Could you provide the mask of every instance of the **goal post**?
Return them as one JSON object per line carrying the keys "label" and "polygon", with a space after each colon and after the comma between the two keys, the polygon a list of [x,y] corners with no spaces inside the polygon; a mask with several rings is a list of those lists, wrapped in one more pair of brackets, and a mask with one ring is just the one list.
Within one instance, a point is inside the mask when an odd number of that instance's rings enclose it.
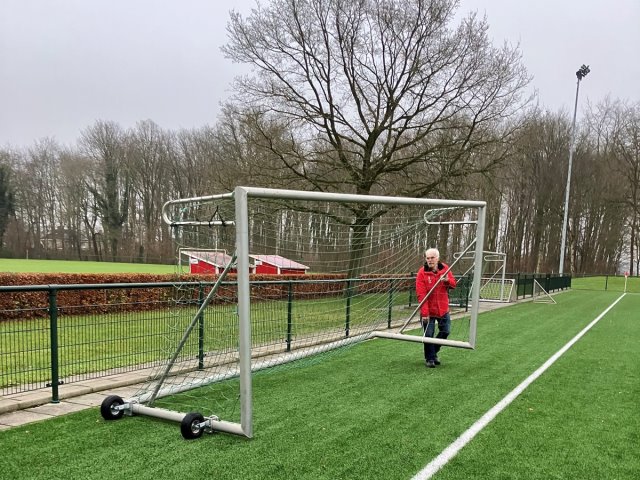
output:
{"label": "goal post", "polygon": [[[253,375],[277,367],[294,366],[298,361],[376,337],[475,349],[482,273],[485,201],[435,199],[330,193],[238,186],[230,193],[171,200],[163,205],[162,218],[173,230],[179,255],[188,250],[236,252],[207,295],[194,308],[194,289],[186,284],[175,287],[179,294],[171,317],[176,321],[167,334],[167,358],[133,398],[108,397],[100,410],[105,419],[116,419],[125,414],[148,415],[179,422],[184,438],[195,438],[206,432],[220,431],[253,437]],[[423,252],[433,246],[446,253],[461,248],[473,259],[470,310],[454,322],[457,329],[447,340],[413,334],[407,327],[419,319],[420,306],[412,303],[410,291],[415,291],[415,272],[421,267]],[[452,258],[445,263],[457,270],[459,259]],[[207,395],[191,393],[206,387]]]}

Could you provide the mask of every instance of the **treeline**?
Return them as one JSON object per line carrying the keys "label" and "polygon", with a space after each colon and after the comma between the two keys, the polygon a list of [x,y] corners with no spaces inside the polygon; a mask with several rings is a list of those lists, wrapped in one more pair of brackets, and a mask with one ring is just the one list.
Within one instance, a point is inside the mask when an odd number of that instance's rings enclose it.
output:
{"label": "treeline", "polygon": [[[234,93],[214,126],[169,132],[148,119],[127,130],[112,121],[97,121],[83,130],[74,145],[64,146],[47,137],[25,147],[0,149],[0,244],[2,256],[172,263],[175,256],[171,229],[161,219],[161,207],[167,200],[226,192],[239,185],[364,194],[486,200],[488,205],[486,250],[506,252],[511,272],[558,272],[571,128],[569,113],[535,109],[524,93],[530,80],[517,48],[490,44],[487,20],[471,14],[455,25],[455,0],[378,0],[374,2],[272,1],[245,18],[232,12],[228,27],[229,43],[222,49],[230,59],[252,67],[253,74],[237,79]],[[564,272],[609,274],[622,269],[638,272],[637,244],[640,208],[640,103],[606,100],[589,107],[576,128]],[[352,252],[363,250],[376,214],[368,205],[353,205],[349,213]],[[352,254],[350,272],[359,271],[361,258]]]}
{"label": "treeline", "polygon": [[[0,228],[3,256],[22,258],[45,258],[172,263],[176,256],[169,227],[161,221],[160,208],[167,200],[229,191],[236,185],[282,188],[305,188],[305,184],[285,184],[263,167],[265,161],[248,135],[238,136],[220,125],[176,132],[164,130],[151,121],[143,121],[127,132],[116,123],[99,121],[85,130],[74,148],[64,147],[52,139],[43,139],[24,149],[0,149]],[[536,112],[527,116],[511,155],[489,173],[449,182],[450,195],[438,191],[438,198],[483,199],[488,203],[487,250],[507,252],[510,272],[557,271],[570,137],[570,122],[566,113]],[[576,273],[613,273],[632,256],[638,232],[638,197],[640,186],[640,107],[607,102],[589,112],[580,127],[574,156],[569,213],[567,270]]]}

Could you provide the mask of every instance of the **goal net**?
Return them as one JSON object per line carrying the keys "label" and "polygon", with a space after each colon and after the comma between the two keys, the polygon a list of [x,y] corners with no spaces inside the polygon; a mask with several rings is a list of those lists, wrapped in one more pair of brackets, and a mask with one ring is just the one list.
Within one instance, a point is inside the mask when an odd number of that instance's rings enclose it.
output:
{"label": "goal net", "polygon": [[175,302],[166,319],[167,326],[160,339],[165,346],[166,361],[150,370],[149,379],[131,399],[108,398],[102,408],[104,418],[118,418],[124,414],[143,414],[180,422],[183,437],[194,438],[205,432],[222,431],[252,437],[252,391],[255,375],[265,375],[283,368],[298,368],[355,343],[374,338],[392,338],[419,343],[430,342],[454,347],[475,348],[479,287],[471,297],[470,307],[452,310],[452,327],[449,339],[425,338],[419,326],[420,308],[415,295],[415,274],[422,265],[426,248],[439,247],[442,261],[458,272],[457,259],[447,253],[462,250],[479,265],[466,273],[480,283],[485,202],[352,195],[237,187],[233,193],[169,201],[163,209],[164,220],[172,226],[182,276],[175,287]]}
{"label": "goal net", "polygon": [[481,277],[480,298],[481,301],[498,302],[509,302],[513,299],[515,280],[513,279],[505,279],[489,277]]}
{"label": "goal net", "polygon": [[535,278],[533,281],[533,294],[532,296],[534,303],[557,304],[555,300],[542,286]]}
{"label": "goal net", "polygon": [[[510,302],[514,300],[515,287],[515,279],[506,278],[506,253],[489,251],[484,251],[483,254],[482,266],[483,270],[480,286],[480,301],[495,302]],[[462,276],[467,278],[468,272],[472,272],[475,264],[475,260],[473,255],[465,252],[456,252],[453,257],[460,260],[462,265],[466,265],[467,267]]]}

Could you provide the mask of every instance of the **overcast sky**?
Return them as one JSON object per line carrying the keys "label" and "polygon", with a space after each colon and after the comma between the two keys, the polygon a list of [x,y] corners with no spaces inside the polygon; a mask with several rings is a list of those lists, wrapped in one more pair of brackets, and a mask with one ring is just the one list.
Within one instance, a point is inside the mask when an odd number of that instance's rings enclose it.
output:
{"label": "overcast sky", "polygon": [[[241,70],[220,54],[220,46],[226,42],[226,26],[229,10],[234,9],[248,15],[256,0],[0,0],[0,146],[28,146],[42,137],[52,137],[65,144],[74,144],[83,130],[98,119],[115,121],[125,128],[133,127],[138,120],[150,119],[166,129],[192,128],[215,123],[220,103],[230,96],[230,81]],[[579,116],[588,102],[597,103],[607,96],[635,102],[640,101],[640,0],[461,0],[460,12],[477,11],[488,16],[491,37],[498,44],[507,41],[520,44],[525,65],[534,77],[532,87],[538,91],[540,104],[551,109],[572,112],[576,85],[575,71],[584,63],[591,66],[591,74],[581,83]]]}

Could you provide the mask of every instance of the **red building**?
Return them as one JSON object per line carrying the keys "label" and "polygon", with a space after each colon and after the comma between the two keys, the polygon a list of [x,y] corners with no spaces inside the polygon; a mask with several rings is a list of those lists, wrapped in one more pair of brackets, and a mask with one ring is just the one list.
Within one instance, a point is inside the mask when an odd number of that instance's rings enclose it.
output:
{"label": "red building", "polygon": [[[305,274],[310,267],[278,255],[249,255],[250,259],[250,273],[263,274],[278,274],[282,275],[301,274]],[[180,252],[189,258],[190,274],[220,274],[233,258],[224,251],[188,250],[184,250]],[[228,273],[236,273],[237,269],[233,268]]]}
{"label": "red building", "polygon": [[278,274],[282,275],[301,274],[305,274],[309,268],[308,266],[302,264],[278,255],[249,255],[254,267],[253,272],[257,274]]}
{"label": "red building", "polygon": [[[207,251],[183,250],[181,253],[189,257],[190,274],[220,274],[233,258],[224,251]],[[228,273],[236,273],[236,269],[232,268]]]}

